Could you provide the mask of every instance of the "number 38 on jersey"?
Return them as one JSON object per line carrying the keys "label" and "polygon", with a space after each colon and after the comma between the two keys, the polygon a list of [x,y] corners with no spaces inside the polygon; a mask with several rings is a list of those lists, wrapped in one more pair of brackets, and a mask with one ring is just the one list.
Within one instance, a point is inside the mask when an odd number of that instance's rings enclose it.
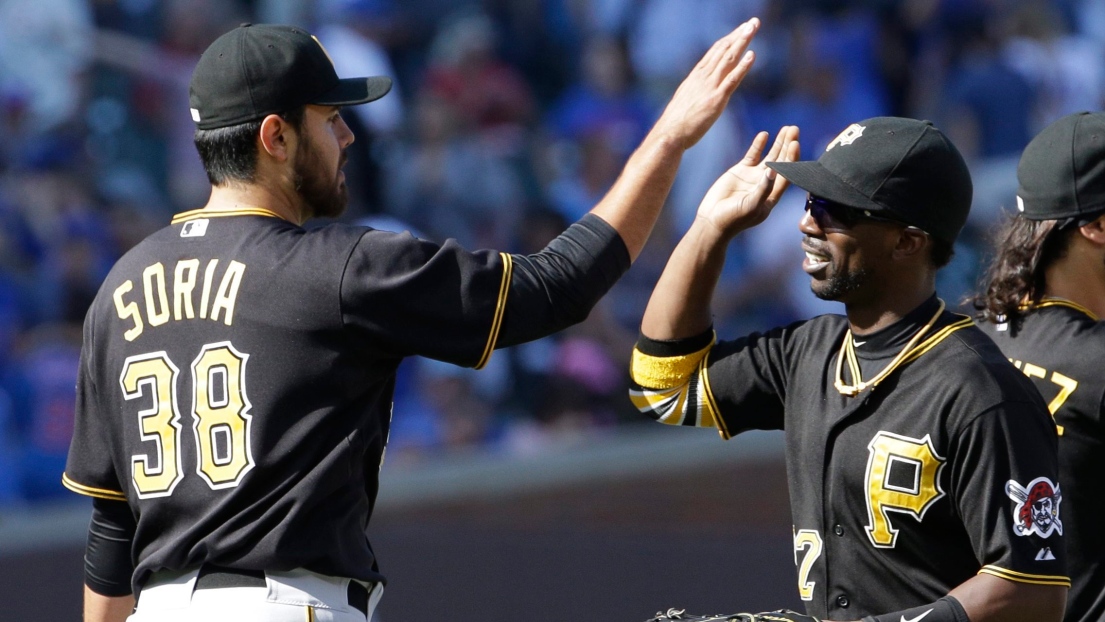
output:
{"label": "number 38 on jersey", "polygon": [[[251,407],[245,389],[245,371],[248,355],[240,352],[229,342],[204,345],[191,365],[192,389],[192,429],[197,455],[196,473],[213,489],[236,487],[254,464],[250,443]],[[179,367],[163,351],[129,357],[125,360],[120,377],[120,385],[126,401],[139,400],[145,407],[137,412],[137,422],[143,444],[153,451],[132,456],[132,481],[140,499],[169,496],[184,477],[181,453],[182,428],[178,396]]]}

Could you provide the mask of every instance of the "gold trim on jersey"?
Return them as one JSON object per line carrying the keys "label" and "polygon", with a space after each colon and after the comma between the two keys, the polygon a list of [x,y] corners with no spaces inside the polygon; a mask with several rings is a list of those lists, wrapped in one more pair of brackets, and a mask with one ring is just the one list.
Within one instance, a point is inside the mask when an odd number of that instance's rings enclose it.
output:
{"label": "gold trim on jersey", "polygon": [[316,619],[314,611],[314,607],[310,606],[306,606],[306,622],[316,622]]}
{"label": "gold trim on jersey", "polygon": [[665,357],[648,355],[635,348],[632,353],[630,370],[631,376],[638,384],[651,389],[670,389],[683,385],[692,374],[714,345],[716,341],[716,332],[708,345],[698,351],[684,355]]}
{"label": "gold trim on jersey", "polygon": [[1046,585],[1070,587],[1071,583],[1069,577],[1058,575],[1043,575],[1024,573],[1010,570],[991,565],[986,565],[980,569],[979,574],[985,573],[1015,582],[1042,585]]}
{"label": "gold trim on jersey", "polygon": [[[630,400],[639,410],[656,412],[658,408],[663,406],[673,398],[678,398],[685,387],[680,386],[675,388],[655,391],[650,390],[646,387],[642,387],[643,390],[638,392],[631,389],[630,394]],[[658,415],[658,420],[664,422],[677,423],[675,422],[665,421],[665,415]]]}
{"label": "gold trim on jersey", "polygon": [[716,403],[707,385],[706,372],[708,356],[714,342],[712,338],[710,345],[692,354],[664,357],[647,355],[635,348],[630,367],[630,376],[637,388],[631,387],[629,392],[630,400],[638,410],[664,424],[716,428],[723,439],[728,439],[729,435],[717,409]]}
{"label": "gold trim on jersey", "polygon": [[[850,328],[846,333],[837,360],[834,386],[841,394],[850,397],[854,397],[868,388],[873,388],[888,376],[918,349],[925,344],[917,345],[921,338],[933,327],[945,308],[945,302],[940,299],[937,311],[932,317],[921,329],[917,331],[907,344],[891,362],[871,380],[863,381],[861,375],[858,360],[856,355],[853,334]],[[855,384],[848,385],[843,382],[842,366],[846,359],[852,380]]]}
{"label": "gold trim on jersey", "polygon": [[226,217],[233,216],[262,216],[271,217],[283,220],[286,220],[274,212],[263,208],[255,207],[246,208],[231,210],[211,210],[203,208],[188,211],[177,214],[171,219],[171,224],[178,224],[190,220],[201,218]]}
{"label": "gold trim on jersey", "polygon": [[702,360],[700,364],[700,368],[701,383],[704,401],[711,412],[712,417],[722,439],[727,440],[733,438],[730,433],[717,405],[708,376],[708,367],[709,351]]}
{"label": "gold trim on jersey", "polygon": [[92,487],[77,483],[71,479],[63,471],[62,478],[62,482],[63,486],[76,493],[91,497],[117,501],[126,501],[126,497],[123,492],[97,488]]}
{"label": "gold trim on jersey", "polygon": [[901,363],[904,364],[911,362],[930,350],[952,333],[961,329],[974,325],[974,320],[968,317],[944,327],[918,345]]}
{"label": "gold trim on jersey", "polygon": [[1026,311],[1053,306],[1059,306],[1071,308],[1088,316],[1095,321],[1100,321],[1099,317],[1087,308],[1079,304],[1069,300],[1057,297],[1045,297],[1033,304],[1029,303],[1020,305],[1021,311]]}
{"label": "gold trim on jersey", "polygon": [[488,340],[484,350],[474,369],[480,370],[488,363],[496,345],[505,311],[512,273],[513,266],[512,257],[508,253],[499,252],[504,264],[498,300]]}

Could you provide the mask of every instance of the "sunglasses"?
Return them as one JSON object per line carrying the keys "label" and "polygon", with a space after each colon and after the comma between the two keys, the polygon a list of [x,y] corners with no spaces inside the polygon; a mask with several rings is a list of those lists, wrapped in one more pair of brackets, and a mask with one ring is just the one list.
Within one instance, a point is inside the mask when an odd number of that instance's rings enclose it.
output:
{"label": "sunglasses", "polygon": [[808,195],[805,208],[822,229],[850,229],[863,220],[892,223],[920,230],[897,219],[885,217],[869,210],[849,206],[812,195]]}

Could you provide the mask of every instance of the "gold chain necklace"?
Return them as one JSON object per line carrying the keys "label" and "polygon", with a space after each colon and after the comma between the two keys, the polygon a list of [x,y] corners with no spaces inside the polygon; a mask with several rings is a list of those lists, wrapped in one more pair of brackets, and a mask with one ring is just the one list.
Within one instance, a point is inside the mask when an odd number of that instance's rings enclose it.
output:
{"label": "gold chain necklace", "polygon": [[[869,381],[863,381],[858,360],[855,353],[854,339],[850,328],[846,333],[838,356],[834,386],[843,396],[854,397],[866,389],[876,386],[898,367],[909,355],[924,335],[929,332],[945,309],[945,302],[940,299],[938,310],[926,324],[911,339],[895,358],[885,368]],[[857,382],[853,385],[848,385],[843,382],[842,367],[846,358],[851,376]]]}

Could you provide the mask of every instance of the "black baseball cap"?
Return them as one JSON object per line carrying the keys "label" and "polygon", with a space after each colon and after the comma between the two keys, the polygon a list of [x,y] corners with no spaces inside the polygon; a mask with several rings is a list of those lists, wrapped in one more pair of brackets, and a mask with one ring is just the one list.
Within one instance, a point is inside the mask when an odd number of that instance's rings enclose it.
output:
{"label": "black baseball cap", "polygon": [[391,89],[391,79],[383,76],[340,79],[328,54],[318,40],[304,29],[292,26],[264,24],[243,24],[213,41],[200,58],[190,81],[189,98],[193,120],[200,129],[208,130],[247,122],[309,104],[341,106],[361,104],[379,99]]}
{"label": "black baseball cap", "polygon": [[930,122],[898,117],[875,117],[851,124],[829,144],[817,161],[773,162],[767,164],[792,183],[818,197],[871,212],[922,229],[937,239],[953,243],[966,222],[973,196],[973,186],[967,166],[961,154],[946,136]]}
{"label": "black baseball cap", "polygon": [[1093,221],[1105,211],[1105,113],[1080,112],[1062,117],[1044,128],[1028,145],[1022,154],[1017,171],[1018,184],[1017,199],[1018,210],[1029,220],[1062,220],[1061,227],[1076,224],[1080,226]]}

